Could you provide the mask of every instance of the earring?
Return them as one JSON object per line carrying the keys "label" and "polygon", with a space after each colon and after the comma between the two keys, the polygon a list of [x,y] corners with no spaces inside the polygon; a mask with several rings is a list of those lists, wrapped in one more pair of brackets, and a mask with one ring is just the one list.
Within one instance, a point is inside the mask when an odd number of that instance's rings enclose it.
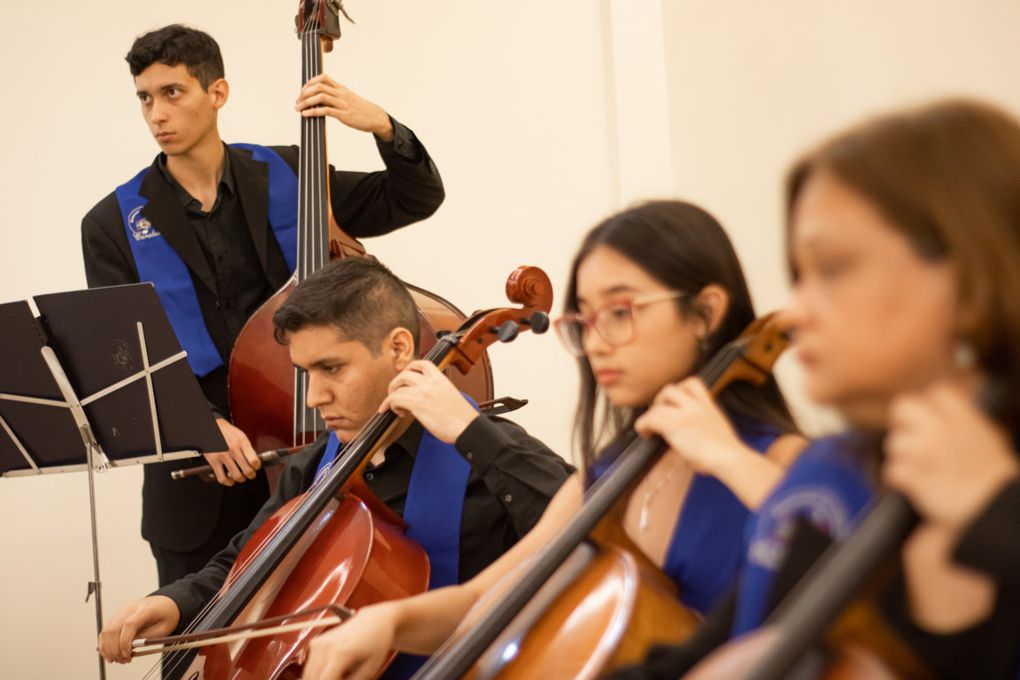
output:
{"label": "earring", "polygon": [[972,343],[961,339],[954,344],[952,357],[954,366],[957,370],[966,371],[974,368],[977,362],[977,354]]}

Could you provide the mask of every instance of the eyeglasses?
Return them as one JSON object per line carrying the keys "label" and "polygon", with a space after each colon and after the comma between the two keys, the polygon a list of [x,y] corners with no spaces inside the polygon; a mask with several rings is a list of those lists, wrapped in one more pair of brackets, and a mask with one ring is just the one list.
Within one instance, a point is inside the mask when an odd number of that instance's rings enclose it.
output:
{"label": "eyeglasses", "polygon": [[601,306],[588,315],[573,313],[565,314],[554,321],[554,327],[563,347],[571,354],[578,357],[585,355],[584,345],[589,330],[593,329],[608,345],[616,347],[626,345],[635,339],[635,328],[633,318],[635,309],[657,302],[679,298],[688,294],[681,291],[667,291],[659,293],[651,293],[627,299],[610,301]]}

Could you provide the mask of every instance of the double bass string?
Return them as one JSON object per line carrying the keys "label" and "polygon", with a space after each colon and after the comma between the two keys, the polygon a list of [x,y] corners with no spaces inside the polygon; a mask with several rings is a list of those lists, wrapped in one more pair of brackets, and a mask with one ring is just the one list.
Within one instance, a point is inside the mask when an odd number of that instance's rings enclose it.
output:
{"label": "double bass string", "polygon": [[[302,117],[299,174],[299,193],[297,281],[301,282],[310,274],[323,266],[327,258],[328,206],[323,206],[324,169],[325,165],[323,117]],[[305,374],[295,370],[294,393],[295,397],[292,439],[293,445],[308,445],[318,436],[318,420],[310,414],[306,403],[307,379]],[[312,22],[306,20],[301,32],[302,48],[302,85],[320,73],[322,68],[321,57],[320,34],[317,28],[308,28]],[[316,0],[312,16],[319,16],[320,2]]]}
{"label": "double bass string", "polygon": [[[325,163],[322,117],[302,118],[301,133],[302,143],[299,162],[299,185],[307,183],[309,177],[313,178],[306,191],[299,190],[297,245],[299,258],[296,264],[298,282],[325,263],[328,224],[325,210],[314,210],[315,206],[321,204],[325,179],[314,170]],[[314,22],[306,19],[301,30],[303,50],[303,84],[322,71],[318,28],[310,28]],[[309,430],[306,396],[307,378],[303,372],[295,370],[294,378],[295,408],[294,427],[292,441],[297,444],[300,424],[301,444],[311,443],[304,440]],[[245,561],[230,575],[219,592],[224,593],[242,576],[252,561],[261,554],[304,503],[292,508],[277,528],[267,536]],[[199,625],[220,598],[216,597],[208,602],[185,629],[185,633],[191,632]],[[320,16],[321,0],[314,0],[312,17]],[[170,669],[176,669],[184,659],[185,655],[178,655]],[[161,664],[157,663],[146,673],[145,678],[151,677]],[[316,419],[312,418],[311,426],[314,430],[313,439],[318,435]],[[307,247],[308,238],[312,239],[312,248]]]}

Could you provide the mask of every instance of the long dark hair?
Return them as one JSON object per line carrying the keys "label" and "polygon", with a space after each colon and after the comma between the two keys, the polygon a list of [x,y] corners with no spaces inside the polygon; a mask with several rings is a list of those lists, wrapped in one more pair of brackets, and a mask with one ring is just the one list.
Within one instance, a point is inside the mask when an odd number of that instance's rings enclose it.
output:
{"label": "long dark hair", "polygon": [[[565,302],[566,312],[577,312],[577,272],[582,262],[597,247],[606,246],[622,254],[667,288],[690,293],[677,299],[678,310],[684,317],[705,314],[692,300],[706,285],[715,284],[727,291],[729,304],[721,323],[706,339],[694,373],[724,345],[737,337],[756,318],[743,272],[733,247],[719,223],[706,211],[692,204],[678,201],[654,201],[642,204],[611,216],[591,230],[582,243],[572,263]],[[590,464],[598,447],[628,429],[636,415],[633,410],[612,406],[599,389],[587,357],[579,357],[581,388],[575,419],[574,441],[584,465]],[[761,388],[738,384],[726,389],[719,402],[732,416],[775,426],[782,432],[796,431],[792,417],[774,379],[770,378]]]}
{"label": "long dark hair", "polygon": [[1020,308],[1015,299],[1020,287],[1020,126],[1014,118],[996,108],[977,102],[951,100],[883,116],[844,132],[803,157],[788,173],[786,195],[788,231],[793,208],[810,176],[825,171],[872,202],[923,259],[951,261],[956,271],[962,313],[960,338],[973,346],[979,364],[991,378],[984,405],[1008,427],[1020,425]]}

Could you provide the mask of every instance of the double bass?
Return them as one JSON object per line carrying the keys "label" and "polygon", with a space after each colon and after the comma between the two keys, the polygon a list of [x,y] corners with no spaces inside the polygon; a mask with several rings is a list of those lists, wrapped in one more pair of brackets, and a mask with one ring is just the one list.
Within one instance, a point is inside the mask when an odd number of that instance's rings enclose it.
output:
{"label": "double bass", "polygon": [[[635,488],[668,448],[660,437],[633,440],[584,495],[582,506],[554,540],[535,556],[506,592],[493,602],[481,620],[471,620],[469,630],[461,630],[422,667],[414,680],[547,678],[594,678],[619,666],[639,661],[652,644],[678,642],[692,635],[700,620],[680,603],[672,583],[632,542],[623,529],[624,514]],[[737,380],[759,385],[769,377],[774,362],[790,342],[783,322],[774,314],[756,321],[738,338],[720,349],[698,374],[715,396]]]}
{"label": "double bass", "polygon": [[[372,457],[398,439],[414,419],[388,411],[372,417],[355,438],[343,447],[332,465],[307,492],[281,507],[247,541],[219,593],[188,627],[183,636],[135,641],[135,654],[162,652],[170,656],[163,666],[175,672],[186,666],[184,678],[211,680],[284,680],[300,677],[304,653],[315,631],[337,622],[336,616],[365,605],[424,592],[429,582],[429,562],[423,548],[402,534],[407,525],[373,494],[361,476]],[[441,368],[466,373],[484,356],[491,343],[513,341],[522,329],[543,333],[549,326],[547,313],[552,303],[552,287],[544,271],[534,267],[520,267],[507,279],[507,298],[521,306],[478,311],[455,331],[443,335],[423,358]],[[264,623],[291,622],[270,631],[262,630]],[[195,660],[187,658],[196,645],[203,649]],[[215,641],[225,634],[230,643]]]}
{"label": "double bass", "polygon": [[[247,435],[256,452],[308,445],[325,429],[317,413],[307,407],[305,377],[292,366],[286,349],[274,341],[272,317],[298,283],[333,259],[343,257],[369,256],[362,244],[342,230],[333,217],[329,196],[329,178],[324,117],[302,118],[298,176],[298,240],[297,267],[290,281],[259,308],[242,329],[237,339],[229,361],[228,390],[232,422]],[[300,0],[296,22],[297,31],[302,43],[302,84],[323,73],[324,55],[341,36],[339,13],[346,15],[339,0]],[[423,289],[406,283],[418,308],[422,352],[429,351],[439,332],[455,329],[465,320],[465,315],[448,301]],[[492,372],[488,357],[483,355],[469,374],[451,373],[451,377],[460,390],[470,395],[479,403],[493,398]]]}

